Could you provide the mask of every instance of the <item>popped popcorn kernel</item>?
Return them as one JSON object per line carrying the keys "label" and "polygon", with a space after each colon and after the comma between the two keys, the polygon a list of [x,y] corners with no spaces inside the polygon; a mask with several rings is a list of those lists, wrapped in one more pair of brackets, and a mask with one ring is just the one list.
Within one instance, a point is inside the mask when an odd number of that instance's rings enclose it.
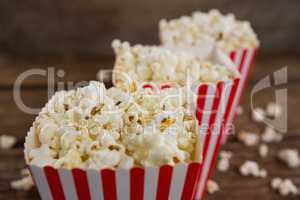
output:
{"label": "popped popcorn kernel", "polygon": [[272,179],[271,184],[272,189],[277,190],[281,196],[298,195],[299,195],[299,188],[289,179],[282,179],[277,177]]}
{"label": "popped popcorn kernel", "polygon": [[0,138],[0,149],[9,149],[13,147],[16,143],[16,138],[12,136],[6,135],[1,135]]}
{"label": "popped popcorn kernel", "polygon": [[[50,165],[54,167],[71,169],[76,167],[97,169],[108,168],[130,168],[134,166],[160,166],[165,164],[174,165],[178,163],[184,163],[193,161],[195,156],[197,137],[197,121],[187,107],[187,100],[181,97],[185,92],[186,88],[166,88],[162,91],[155,91],[144,89],[129,93],[117,88],[106,89],[100,82],[91,81],[88,86],[69,91],[57,92],[39,114],[30,130],[25,143],[25,157],[28,164],[43,166]],[[167,98],[171,94],[177,94],[176,98]],[[120,45],[116,41],[113,45]]]}
{"label": "popped popcorn kernel", "polygon": [[280,150],[278,154],[278,158],[288,166],[291,168],[296,168],[300,166],[300,159],[298,151],[295,149],[282,149],[284,150]]}
{"label": "popped popcorn kernel", "polygon": [[247,160],[240,166],[239,170],[241,174],[241,175],[246,176],[251,176],[265,178],[267,175],[267,171],[264,169],[260,169],[257,163],[254,161]]}
{"label": "popped popcorn kernel", "polygon": [[203,43],[212,42],[216,44],[216,46],[227,52],[234,51],[241,48],[255,48],[259,46],[259,42],[256,35],[248,21],[241,21],[236,19],[234,15],[230,13],[226,15],[221,14],[218,10],[213,9],[206,13],[198,11],[193,13],[191,16],[183,16],[179,18],[168,20],[162,19],[159,24],[160,38],[161,42],[166,45],[189,46],[196,46]]}
{"label": "popped popcorn kernel", "polygon": [[259,147],[259,154],[261,158],[263,158],[267,157],[267,155],[269,151],[269,149],[267,145],[265,144],[261,144]]}
{"label": "popped popcorn kernel", "polygon": [[244,145],[249,146],[254,146],[258,144],[259,140],[259,136],[255,133],[243,131],[242,131],[238,134],[237,138],[238,136],[239,141],[241,141]]}
{"label": "popped popcorn kernel", "polygon": [[206,189],[207,187],[207,192],[210,194],[212,194],[220,190],[220,188],[218,184],[214,181],[212,180],[208,180],[207,182],[207,186]]}

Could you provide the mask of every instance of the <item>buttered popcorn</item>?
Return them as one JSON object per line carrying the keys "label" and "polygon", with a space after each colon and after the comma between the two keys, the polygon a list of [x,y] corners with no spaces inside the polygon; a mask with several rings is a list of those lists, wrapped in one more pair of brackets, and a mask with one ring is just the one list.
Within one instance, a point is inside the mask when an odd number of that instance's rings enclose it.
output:
{"label": "buttered popcorn", "polygon": [[121,42],[118,40],[113,40],[112,45],[116,55],[116,59],[113,74],[114,84],[119,87],[131,91],[135,91],[139,85],[139,84],[152,81],[158,83],[173,83],[181,86],[186,84],[187,80],[193,83],[198,82],[211,83],[213,82],[231,80],[237,76],[236,72],[228,67],[223,65],[212,59],[201,59],[194,54],[190,52],[177,51],[169,49],[165,47],[153,46],[146,46],[138,45],[132,46],[127,42]]}
{"label": "buttered popcorn", "polygon": [[196,139],[196,121],[194,117],[185,106],[187,102],[178,98],[167,98],[171,94],[183,94],[184,88],[166,88],[162,91],[156,92],[150,88],[142,89],[130,94],[114,87],[107,90],[103,84],[99,82],[92,81],[88,86],[74,90],[57,92],[37,117],[26,139],[25,146],[25,155],[27,163],[40,166],[50,165],[59,168],[92,168],[96,169],[107,168],[129,168],[133,166],[159,166],[165,164],[171,165],[193,161],[195,152]]}
{"label": "buttered popcorn", "polygon": [[195,12],[190,16],[183,16],[177,19],[173,19],[168,21],[164,19],[160,21],[159,25],[161,42],[165,45],[194,46],[208,42],[217,44],[216,45],[220,48],[228,52],[234,51],[240,48],[256,48],[259,44],[257,37],[250,24],[248,21],[243,21],[237,20],[233,14],[222,15],[218,10],[212,10],[207,13],[201,12]]}

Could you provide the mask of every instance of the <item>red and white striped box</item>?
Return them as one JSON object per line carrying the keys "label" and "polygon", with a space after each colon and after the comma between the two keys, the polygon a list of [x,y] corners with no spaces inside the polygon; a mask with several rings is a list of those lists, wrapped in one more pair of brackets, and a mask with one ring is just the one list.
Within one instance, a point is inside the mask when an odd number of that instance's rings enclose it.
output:
{"label": "red and white striped box", "polygon": [[[199,121],[199,128],[198,143],[195,162],[172,166],[166,165],[158,167],[136,167],[129,169],[104,169],[100,170],[88,169],[57,169],[50,166],[40,167],[32,165],[28,165],[37,188],[42,199],[65,199],[69,200],[94,199],[140,199],[144,199],[148,200],[155,199],[202,199],[206,189],[207,181],[214,168],[215,163],[217,159],[222,137],[226,129],[226,125],[228,121],[229,114],[232,110],[233,101],[238,94],[237,90],[240,80],[239,76],[236,79],[224,82],[220,82],[212,84],[200,83],[191,86],[191,90],[196,94],[196,100],[194,104],[191,108]],[[233,66],[229,58],[220,53],[216,53],[216,59],[226,63],[225,66]],[[160,89],[168,88],[169,84],[163,84]],[[25,157],[28,152],[25,151]],[[29,132],[34,130],[31,128]]]}
{"label": "red and white striped box", "polygon": [[[229,115],[228,125],[231,125],[234,121],[234,119],[236,115],[237,107],[239,106],[240,102],[240,98],[242,95],[247,84],[250,72],[253,66],[253,63],[255,59],[256,53],[258,49],[256,48],[246,48],[242,49],[239,49],[230,53],[229,52],[229,56],[234,63],[241,75],[241,79],[239,84],[237,90],[238,95],[236,97],[233,102],[233,107],[232,111]],[[228,136],[229,133],[225,133],[222,139],[222,143],[226,143]]]}

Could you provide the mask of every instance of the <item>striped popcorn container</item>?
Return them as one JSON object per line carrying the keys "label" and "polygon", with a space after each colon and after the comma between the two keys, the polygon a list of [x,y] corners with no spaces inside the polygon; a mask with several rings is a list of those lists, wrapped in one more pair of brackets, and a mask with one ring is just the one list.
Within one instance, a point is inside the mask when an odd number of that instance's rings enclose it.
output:
{"label": "striped popcorn container", "polygon": [[[42,199],[47,200],[78,200],[97,200],[101,199],[108,200],[123,200],[128,199],[132,200],[170,199],[174,200],[179,199],[202,199],[206,189],[207,180],[212,172],[216,161],[221,144],[221,140],[226,128],[227,121],[232,109],[233,101],[238,94],[237,90],[240,80],[239,76],[233,80],[211,84],[198,83],[191,86],[191,90],[196,98],[190,106],[199,122],[197,146],[194,161],[190,163],[180,164],[176,164],[175,166],[165,165],[157,167],[135,167],[128,169],[103,169],[99,170],[91,169],[72,169],[54,168],[50,166],[40,167],[33,165],[28,165],[37,188]],[[226,59],[218,54],[216,59],[232,63],[229,58]],[[162,90],[170,86],[164,84],[159,88]],[[34,130],[31,128],[28,134]],[[147,85],[143,87],[151,87]]]}
{"label": "striped popcorn container", "polygon": [[[238,95],[236,97],[233,101],[233,108],[234,108],[229,115],[228,125],[232,124],[236,115],[236,111],[238,106],[239,106],[240,100],[241,95],[242,96],[243,92],[246,87],[250,72],[254,62],[257,50],[259,49],[255,48],[247,48],[245,49],[239,49],[230,53],[229,52],[229,56],[234,63],[241,75],[240,82],[238,86],[237,91]],[[226,142],[228,137],[228,133],[223,134],[222,142],[224,143]]]}

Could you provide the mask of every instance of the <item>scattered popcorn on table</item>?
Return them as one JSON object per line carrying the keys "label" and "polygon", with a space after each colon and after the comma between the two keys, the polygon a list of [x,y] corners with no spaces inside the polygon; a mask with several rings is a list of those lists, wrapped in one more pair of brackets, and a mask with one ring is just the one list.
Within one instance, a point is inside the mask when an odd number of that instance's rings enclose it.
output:
{"label": "scattered popcorn on table", "polygon": [[281,105],[277,104],[272,102],[273,103],[269,103],[267,106],[266,112],[268,116],[270,116],[275,117],[275,118],[280,116],[282,113],[282,109]]}
{"label": "scattered popcorn on table", "polygon": [[232,156],[232,152],[226,151],[221,151],[220,154],[220,161],[219,159],[218,164],[217,166],[218,170],[224,172],[228,170],[230,165],[230,163],[229,162]]}
{"label": "scattered popcorn on table", "polygon": [[259,154],[261,158],[263,158],[267,157],[269,150],[268,146],[265,144],[261,144],[259,147]]}
{"label": "scattered popcorn on table", "polygon": [[272,189],[277,190],[279,191],[280,195],[284,196],[293,195],[297,195],[299,194],[299,190],[295,184],[289,179],[282,179],[277,177],[272,179],[271,184]]}
{"label": "scattered popcorn on table", "polygon": [[283,136],[279,133],[275,131],[272,127],[266,127],[263,133],[262,134],[261,138],[263,142],[269,143],[276,142],[280,142],[282,140]]}
{"label": "scattered popcorn on table", "polygon": [[213,9],[207,13],[201,12],[195,12],[190,16],[183,16],[177,19],[172,19],[168,21],[164,19],[161,20],[159,24],[160,38],[161,42],[166,45],[189,46],[194,46],[208,42],[214,42],[218,47],[227,52],[234,51],[241,48],[255,48],[259,46],[259,42],[256,35],[248,21],[243,21],[237,20],[233,14],[222,15],[218,10]]}
{"label": "scattered popcorn on table", "polygon": [[176,84],[181,86],[186,85],[188,78],[193,83],[197,82],[212,83],[219,81],[231,80],[238,76],[238,74],[234,68],[230,68],[230,66],[224,66],[213,59],[209,58],[202,60],[196,56],[198,55],[185,51],[173,51],[165,47],[159,46],[148,46],[136,45],[132,46],[127,42],[121,42],[118,40],[113,40],[112,45],[116,55],[116,59],[113,72],[113,83],[118,87],[130,91],[135,91],[139,85],[139,84],[151,81],[161,84],[168,83]]}
{"label": "scattered popcorn on table", "polygon": [[278,154],[278,158],[283,162],[287,164],[290,168],[296,168],[300,166],[300,160],[298,151],[295,149],[282,149],[284,150],[280,150]]}
{"label": "scattered popcorn on table", "polygon": [[249,160],[245,161],[240,167],[239,170],[241,174],[241,175],[246,176],[251,176],[265,178],[267,175],[267,171],[264,169],[260,169],[258,165],[255,161],[250,161]]}
{"label": "scattered popcorn on table", "polygon": [[[49,165],[70,169],[75,167],[99,169],[106,168],[129,168],[135,166],[160,166],[164,164],[173,164],[190,162],[194,159],[195,147],[197,140],[197,122],[195,118],[186,106],[185,88],[166,88],[160,91],[155,91],[149,88],[141,89],[130,95],[120,89],[114,88],[106,89],[103,83],[92,81],[88,86],[69,91],[63,91],[56,93],[38,115],[26,139],[25,146],[25,156],[27,163],[42,166]],[[173,94],[173,98],[165,98]]]}
{"label": "scattered popcorn on table", "polygon": [[210,194],[212,194],[220,190],[219,186],[216,182],[212,180],[208,180],[207,183],[207,192]]}
{"label": "scattered popcorn on table", "polygon": [[248,132],[244,131],[239,132],[237,138],[238,136],[239,141],[243,142],[244,145],[249,146],[254,146],[258,144],[259,140],[259,136],[255,133]]}
{"label": "scattered popcorn on table", "polygon": [[252,117],[253,121],[258,122],[263,122],[265,118],[265,111],[261,108],[256,108],[252,110]]}
{"label": "scattered popcorn on table", "polygon": [[0,149],[9,149],[13,147],[16,143],[16,141],[17,141],[15,137],[7,135],[1,135],[0,138]]}
{"label": "scattered popcorn on table", "polygon": [[12,188],[16,190],[20,190],[27,191],[31,189],[34,185],[33,181],[31,176],[26,176],[18,180],[13,181],[10,183],[11,187]]}
{"label": "scattered popcorn on table", "polygon": [[237,108],[236,114],[237,112],[237,115],[242,115],[243,113],[243,107],[239,106]]}

